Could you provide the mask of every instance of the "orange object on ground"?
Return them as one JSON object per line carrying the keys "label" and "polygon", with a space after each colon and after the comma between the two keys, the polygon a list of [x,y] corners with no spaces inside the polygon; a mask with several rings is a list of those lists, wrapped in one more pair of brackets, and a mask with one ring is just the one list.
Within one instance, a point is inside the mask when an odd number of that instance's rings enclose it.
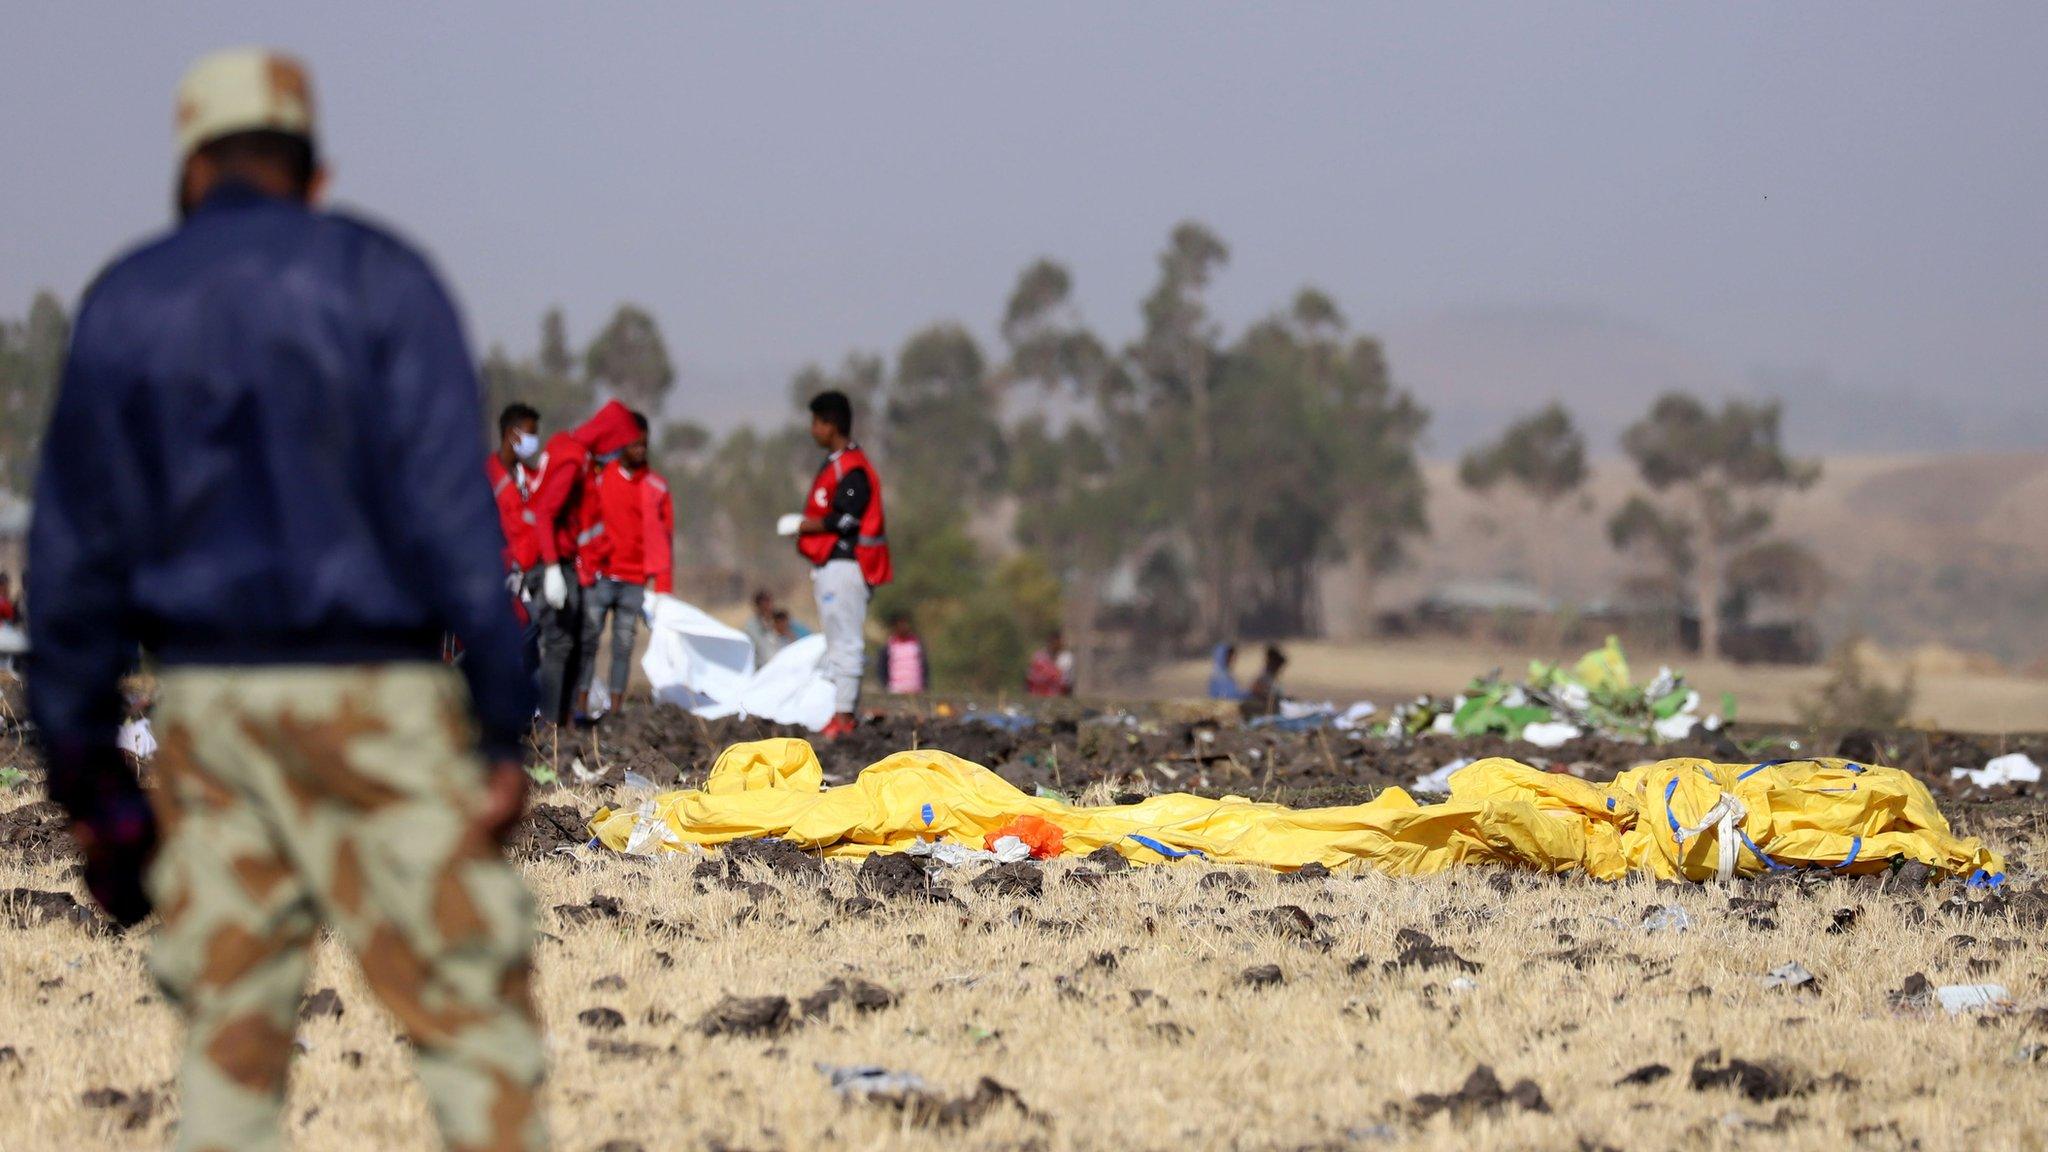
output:
{"label": "orange object on ground", "polygon": [[992,852],[998,839],[1008,836],[1016,837],[1028,847],[1034,859],[1049,859],[1060,855],[1064,847],[1064,832],[1060,827],[1040,817],[1027,815],[1015,818],[986,836],[983,847]]}

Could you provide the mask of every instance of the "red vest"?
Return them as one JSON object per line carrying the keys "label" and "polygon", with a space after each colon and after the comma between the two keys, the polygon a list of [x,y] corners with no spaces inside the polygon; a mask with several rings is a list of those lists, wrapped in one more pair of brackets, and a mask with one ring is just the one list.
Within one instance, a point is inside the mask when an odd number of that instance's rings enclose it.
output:
{"label": "red vest", "polygon": [[535,567],[540,559],[537,518],[527,505],[528,496],[511,472],[507,470],[496,455],[486,457],[486,468],[500,517],[501,529],[507,541],[505,556],[508,567],[516,567],[523,570]]}
{"label": "red vest", "polygon": [[[890,582],[893,572],[886,534],[881,484],[878,476],[862,450],[857,447],[849,447],[826,462],[815,480],[804,508],[805,517],[824,519],[830,515],[834,489],[849,471],[865,471],[870,489],[870,498],[860,524],[855,543],[855,556],[868,586],[877,587]],[[801,534],[796,540],[800,553],[815,565],[821,566],[830,560],[839,537],[836,531]]]}

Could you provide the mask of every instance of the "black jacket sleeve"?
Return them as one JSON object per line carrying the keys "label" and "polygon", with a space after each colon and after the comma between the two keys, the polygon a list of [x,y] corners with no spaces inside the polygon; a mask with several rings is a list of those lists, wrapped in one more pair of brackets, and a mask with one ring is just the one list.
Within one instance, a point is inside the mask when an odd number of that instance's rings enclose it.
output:
{"label": "black jacket sleeve", "polygon": [[459,637],[467,653],[463,663],[481,730],[481,750],[492,759],[519,758],[535,705],[535,691],[525,671],[518,627],[504,591],[498,516],[481,463],[483,418],[480,385],[453,305],[429,269],[415,259],[395,271],[386,304],[386,354],[383,360],[383,454],[391,469],[385,531],[406,556],[440,623]]}
{"label": "black jacket sleeve", "polygon": [[123,711],[118,683],[138,654],[132,602],[130,545],[137,531],[136,448],[122,418],[125,378],[112,354],[121,337],[90,295],[81,310],[63,372],[51,422],[42,443],[29,542],[28,599],[36,608],[28,624],[31,648],[26,686],[29,711],[50,756],[54,792],[64,765],[112,751]]}
{"label": "black jacket sleeve", "polygon": [[831,515],[827,520],[827,526],[844,540],[850,541],[858,538],[860,526],[871,497],[871,487],[865,470],[855,469],[846,473],[834,488]]}

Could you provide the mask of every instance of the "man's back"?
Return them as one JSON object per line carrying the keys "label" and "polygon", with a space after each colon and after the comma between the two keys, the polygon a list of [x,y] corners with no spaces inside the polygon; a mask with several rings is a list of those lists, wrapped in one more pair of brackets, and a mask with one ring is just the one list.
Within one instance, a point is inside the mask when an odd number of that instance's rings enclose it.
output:
{"label": "man's back", "polygon": [[[57,731],[102,723],[105,662],[126,658],[138,642],[168,663],[357,662],[417,658],[449,630],[464,635],[479,713],[501,744],[522,729],[531,710],[520,673],[516,630],[503,605],[494,512],[475,457],[449,447],[481,445],[477,390],[454,311],[422,258],[376,228],[230,183],[210,196],[179,229],[117,261],[87,293],[45,455],[32,543],[39,597],[56,609],[35,630],[69,634],[40,660],[32,691],[43,725]],[[75,640],[97,635],[86,653]]]}

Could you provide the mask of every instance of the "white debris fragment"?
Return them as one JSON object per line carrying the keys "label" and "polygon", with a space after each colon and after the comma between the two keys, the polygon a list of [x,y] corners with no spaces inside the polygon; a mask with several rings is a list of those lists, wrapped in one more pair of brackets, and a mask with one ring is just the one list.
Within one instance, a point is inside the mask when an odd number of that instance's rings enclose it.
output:
{"label": "white debris fragment", "polygon": [[1935,992],[1938,1002],[1948,1015],[1957,1015],[1968,1011],[1998,1008],[2010,1003],[2010,995],[2004,986],[1995,984],[1974,984],[1970,985],[1947,985],[1936,987]]}
{"label": "white debris fragment", "polygon": [[1663,741],[1677,741],[1686,739],[1700,722],[1700,718],[1694,713],[1681,711],[1669,717],[1655,722],[1653,726],[1656,735]]}
{"label": "white debris fragment", "polygon": [[1772,970],[1761,978],[1764,987],[1782,987],[1788,989],[1799,989],[1813,984],[1815,977],[1800,963],[1793,961]]}
{"label": "white debris fragment", "polygon": [[1449,779],[1454,773],[1472,763],[1470,759],[1461,758],[1446,764],[1432,772],[1415,780],[1413,786],[1415,791],[1433,793],[1448,793],[1450,789]]}
{"label": "white debris fragment", "polygon": [[826,1076],[831,1087],[842,1095],[861,1096],[926,1090],[926,1083],[915,1073],[891,1071],[880,1066],[840,1066],[820,1063],[815,1066],[819,1072]]}
{"label": "white debris fragment", "polygon": [[1558,721],[1540,721],[1525,726],[1520,737],[1523,741],[1543,749],[1554,749],[1582,735],[1582,730],[1574,724]]}
{"label": "white debris fragment", "polygon": [[117,744],[124,751],[144,761],[152,758],[157,747],[149,719],[145,718],[125,722],[117,733]]}
{"label": "white debris fragment", "polygon": [[1379,711],[1372,701],[1360,701],[1354,703],[1336,718],[1334,725],[1341,730],[1352,730],[1364,727],[1367,720]]}
{"label": "white debris fragment", "polygon": [[1675,904],[1669,904],[1649,911],[1643,918],[1642,927],[1644,931],[1653,933],[1664,931],[1682,932],[1689,930],[1692,926],[1691,918],[1682,906]]}
{"label": "white debris fragment", "polygon": [[1952,779],[1968,778],[1977,788],[1989,788],[2009,784],[2038,782],[2043,774],[2040,766],[2024,753],[2013,753],[1993,758],[1981,769],[1975,770],[1959,767],[1952,769]]}

